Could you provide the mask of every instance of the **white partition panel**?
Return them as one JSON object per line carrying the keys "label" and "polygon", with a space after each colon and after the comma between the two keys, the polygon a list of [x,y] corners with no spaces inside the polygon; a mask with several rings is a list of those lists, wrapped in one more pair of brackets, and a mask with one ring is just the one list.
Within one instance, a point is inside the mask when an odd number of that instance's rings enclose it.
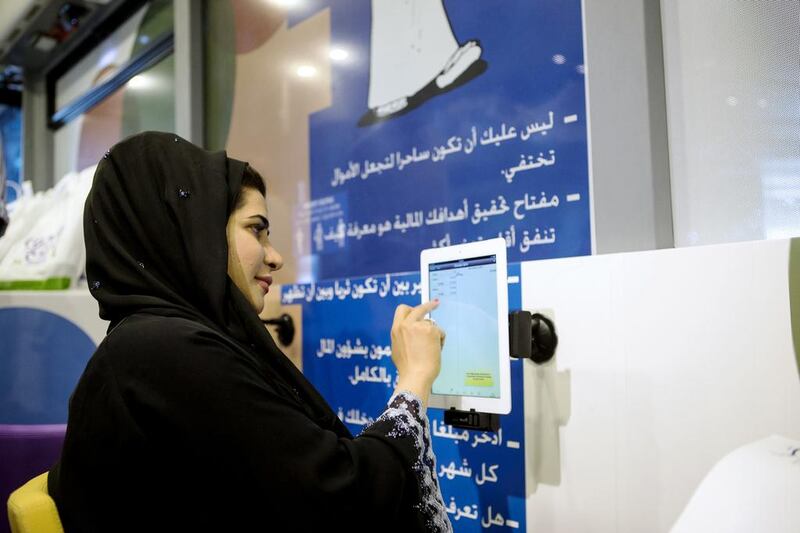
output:
{"label": "white partition panel", "polygon": [[[800,456],[800,419],[800,380],[792,340],[789,292],[789,239],[523,263],[521,273],[523,309],[543,311],[553,316],[561,341],[554,361],[543,367],[525,362],[526,415],[527,513],[528,531],[633,532],[669,531],[692,499],[692,507],[681,520],[682,531],[732,531],[729,524],[769,524],[769,531],[800,532],[800,506],[791,504],[800,501]],[[750,493],[781,494],[781,499],[739,505]],[[722,475],[740,482],[721,492],[711,477]],[[781,475],[772,478],[761,475],[760,461]],[[553,472],[542,481],[542,463]],[[742,468],[741,455],[756,463]],[[691,499],[703,481],[703,493]],[[727,508],[726,522],[718,513]],[[777,455],[782,466],[773,466]]]}

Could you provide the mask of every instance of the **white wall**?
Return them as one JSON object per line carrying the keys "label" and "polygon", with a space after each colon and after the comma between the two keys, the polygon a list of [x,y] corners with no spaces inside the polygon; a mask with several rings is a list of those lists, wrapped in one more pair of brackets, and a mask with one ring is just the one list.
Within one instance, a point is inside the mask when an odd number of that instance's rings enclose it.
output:
{"label": "white wall", "polygon": [[[529,531],[568,532],[668,532],[707,473],[723,457],[738,448],[776,433],[800,442],[800,380],[792,342],[788,288],[788,239],[523,263],[521,275],[523,308],[552,313],[561,341],[553,364],[542,369],[526,361],[525,380],[526,402],[527,523]],[[800,531],[800,509],[794,503],[800,500],[800,482],[777,506],[785,514],[771,517],[786,533]],[[533,486],[532,462],[545,450],[544,466],[559,467],[560,484]],[[554,428],[561,423],[557,454],[552,452]],[[743,486],[750,484],[749,472],[740,473]],[[767,512],[768,508],[755,504],[752,512]],[[553,406],[562,409],[561,421],[553,412]],[[793,475],[800,481],[799,461]],[[569,393],[566,401],[556,393]]]}
{"label": "white wall", "polygon": [[51,312],[71,322],[84,332],[98,345],[104,338],[109,323],[100,319],[98,315],[98,304],[85,288],[62,291],[0,291],[0,309],[17,307],[38,309]]}

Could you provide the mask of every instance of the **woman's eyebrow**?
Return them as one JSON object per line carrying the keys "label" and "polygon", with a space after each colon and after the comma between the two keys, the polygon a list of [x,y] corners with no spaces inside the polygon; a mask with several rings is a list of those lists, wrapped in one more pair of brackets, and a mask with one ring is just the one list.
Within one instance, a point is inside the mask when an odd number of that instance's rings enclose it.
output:
{"label": "woman's eyebrow", "polygon": [[268,219],[261,215],[253,215],[249,217],[248,218],[248,219],[252,219],[256,218],[260,219],[263,225],[267,228],[269,228],[269,223]]}

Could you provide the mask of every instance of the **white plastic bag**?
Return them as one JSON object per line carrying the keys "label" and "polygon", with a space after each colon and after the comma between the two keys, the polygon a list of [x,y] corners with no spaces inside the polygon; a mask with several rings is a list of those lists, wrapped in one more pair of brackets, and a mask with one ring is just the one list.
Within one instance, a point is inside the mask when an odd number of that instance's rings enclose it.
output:
{"label": "white plastic bag", "polygon": [[[86,197],[90,188],[96,165],[77,173],[66,174],[51,190],[27,200],[28,205],[14,206],[7,235],[0,239],[0,289],[64,289],[74,285],[84,268],[85,254],[83,235],[83,210]],[[14,239],[4,244],[6,237]]]}
{"label": "white plastic bag", "polygon": [[0,240],[0,260],[1,262],[13,245],[30,230],[31,221],[35,220],[46,210],[54,189],[33,194],[31,182],[25,182],[21,188],[23,193],[17,196],[15,201],[7,205],[10,221],[5,234]]}

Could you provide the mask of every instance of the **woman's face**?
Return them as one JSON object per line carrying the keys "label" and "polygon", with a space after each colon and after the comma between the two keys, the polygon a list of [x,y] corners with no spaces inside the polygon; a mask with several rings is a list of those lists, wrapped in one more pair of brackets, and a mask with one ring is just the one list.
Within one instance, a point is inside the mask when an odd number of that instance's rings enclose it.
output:
{"label": "woman's face", "polygon": [[240,207],[231,213],[227,224],[228,258],[228,274],[237,288],[245,295],[257,313],[262,311],[264,304],[264,297],[273,281],[270,273],[281,268],[283,264],[282,256],[269,243],[269,227],[265,197],[255,189],[246,188],[242,190],[243,202]]}

